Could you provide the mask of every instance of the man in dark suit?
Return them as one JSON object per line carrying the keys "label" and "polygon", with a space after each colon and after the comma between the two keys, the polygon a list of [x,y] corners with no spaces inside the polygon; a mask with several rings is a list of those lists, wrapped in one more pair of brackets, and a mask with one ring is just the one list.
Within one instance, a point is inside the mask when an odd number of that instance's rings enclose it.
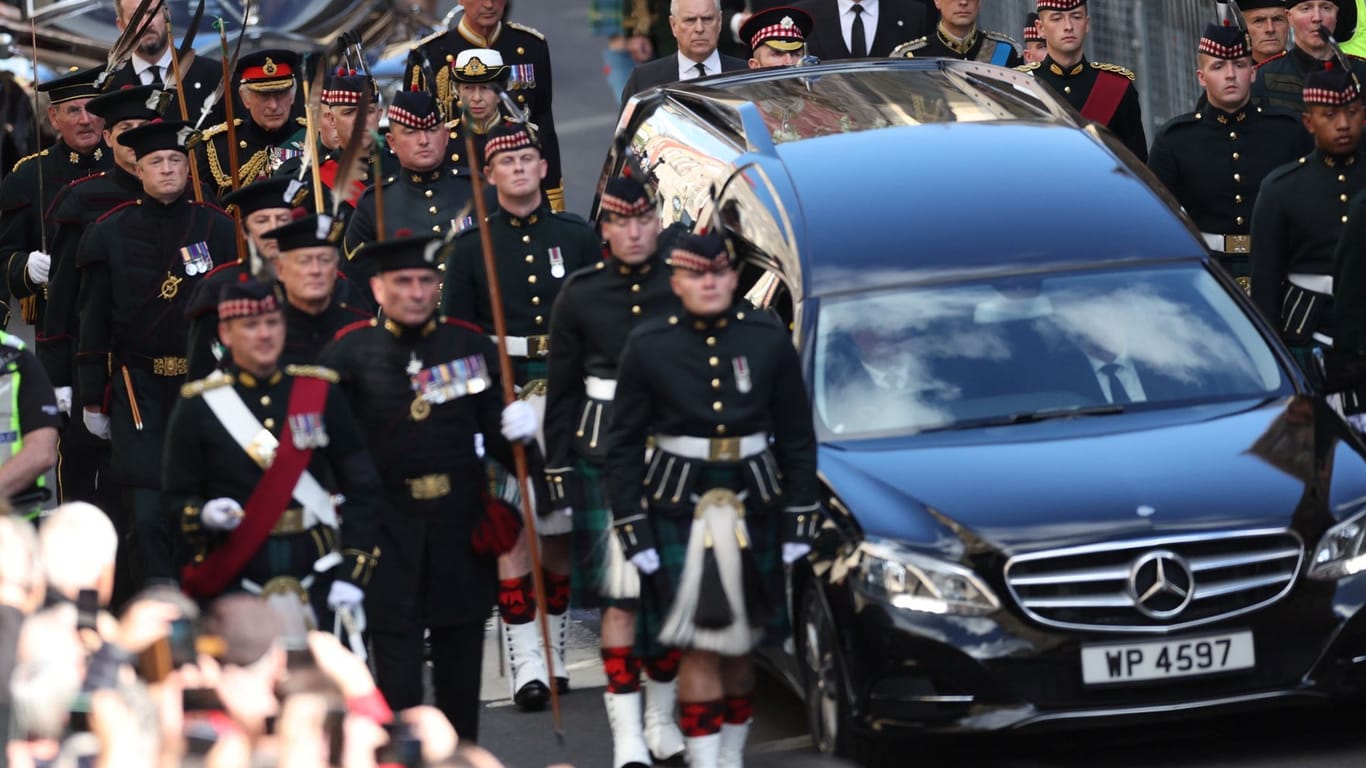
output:
{"label": "man in dark suit", "polygon": [[[175,84],[174,67],[171,60],[176,51],[167,26],[168,11],[164,3],[150,9],[152,18],[127,63],[113,73],[104,91],[120,90],[128,86]],[[222,78],[221,64],[217,59],[195,56],[182,78],[185,84],[186,107],[190,113],[186,119],[192,122],[198,120],[204,101],[215,89]],[[139,5],[138,0],[115,0],[116,25],[120,32],[125,29],[128,19]],[[221,99],[211,118],[204,124],[209,125],[222,121]]]}
{"label": "man in dark suit", "polygon": [[937,10],[925,0],[801,0],[792,4],[809,12],[815,20],[815,28],[808,41],[808,53],[824,60],[889,56],[894,48],[900,44],[932,33],[938,20]]}
{"label": "man in dark suit", "polygon": [[621,99],[622,104],[633,95],[652,87],[714,74],[748,69],[746,60],[723,55],[716,50],[722,26],[722,11],[718,0],[671,0],[669,26],[678,45],[678,53],[636,66],[626,84]]}

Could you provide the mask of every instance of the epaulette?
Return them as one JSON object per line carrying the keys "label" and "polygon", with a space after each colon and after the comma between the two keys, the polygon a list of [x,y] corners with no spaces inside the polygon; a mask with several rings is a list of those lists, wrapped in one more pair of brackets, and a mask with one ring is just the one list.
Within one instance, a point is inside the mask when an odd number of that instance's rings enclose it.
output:
{"label": "epaulette", "polygon": [[1120,75],[1125,77],[1131,81],[1135,81],[1135,74],[1128,69],[1119,65],[1093,61],[1089,64],[1095,69]]}
{"label": "epaulette", "polygon": [[[202,134],[202,139],[206,141],[220,133],[226,132],[227,128],[226,120],[205,130]],[[243,120],[240,118],[234,118],[234,127],[239,127],[243,125]]]}
{"label": "epaulette", "polygon": [[486,335],[480,327],[470,322],[464,320],[442,316],[441,319],[444,324],[462,328],[483,336]]}
{"label": "epaulette", "polygon": [[1033,71],[1041,66],[1041,62],[1036,61],[1015,67],[1015,70],[1028,73]]}
{"label": "epaulette", "polygon": [[221,272],[235,267],[239,267],[243,266],[244,262],[239,260],[218,265],[205,274],[203,279],[206,280]]}
{"label": "epaulette", "polygon": [[990,30],[985,30],[980,33],[987,38],[1000,42],[1006,43],[1016,48],[1019,47],[1016,41],[1008,35]]}
{"label": "epaulette", "polygon": [[1264,66],[1280,59],[1288,55],[1288,51],[1284,51],[1254,66],[1254,70],[1259,69]]}
{"label": "epaulette", "polygon": [[181,397],[190,398],[198,396],[209,390],[232,384],[233,377],[222,370],[216,370],[207,377],[186,383],[181,387]]}
{"label": "epaulette", "polygon": [[567,211],[556,211],[552,210],[552,215],[556,217],[564,220],[582,224],[586,226],[592,226],[585,218],[578,214]]}
{"label": "epaulette", "polygon": [[542,40],[546,40],[544,34],[534,28],[514,22],[505,22],[505,26],[528,33]]}
{"label": "epaulette", "polygon": [[106,176],[110,172],[106,171],[98,171],[84,177],[79,178],[68,183],[67,187],[74,187],[83,183]]}
{"label": "epaulette", "polygon": [[112,208],[97,219],[96,223],[103,222],[114,214],[128,207],[140,204],[140,199],[132,199],[124,202]]}
{"label": "epaulette", "polygon": [[285,366],[285,373],[291,376],[298,377],[305,377],[319,379],[334,384],[339,383],[340,379],[336,371],[326,367],[314,365],[291,365]]}
{"label": "epaulette", "polygon": [[1201,112],[1194,112],[1176,116],[1159,127],[1154,138],[1154,142],[1172,130],[1185,125],[1189,125],[1198,124],[1201,118]]}
{"label": "epaulette", "polygon": [[455,234],[454,239],[460,239],[478,231],[481,223],[475,218],[468,226]]}
{"label": "epaulette", "polygon": [[187,202],[191,205],[208,208],[225,216],[230,216],[227,211],[220,207],[215,202],[191,200]]}
{"label": "epaulette", "polygon": [[1307,165],[1308,155],[1298,157],[1297,161],[1282,165],[1274,169],[1265,176],[1263,180],[1264,184],[1285,176]]}
{"label": "epaulette", "polygon": [[914,52],[920,50],[928,45],[928,35],[923,37],[906,42],[899,45],[894,48],[889,55],[890,58],[913,58]]}
{"label": "epaulette", "polygon": [[344,336],[354,331],[367,327],[374,327],[378,325],[378,321],[374,318],[367,320],[362,320],[354,322],[341,328],[334,334],[333,339],[338,340]]}
{"label": "epaulette", "polygon": [[28,155],[18,160],[12,168],[11,172],[17,171],[24,163],[36,157],[45,156],[49,154],[49,150],[45,149],[42,151]]}

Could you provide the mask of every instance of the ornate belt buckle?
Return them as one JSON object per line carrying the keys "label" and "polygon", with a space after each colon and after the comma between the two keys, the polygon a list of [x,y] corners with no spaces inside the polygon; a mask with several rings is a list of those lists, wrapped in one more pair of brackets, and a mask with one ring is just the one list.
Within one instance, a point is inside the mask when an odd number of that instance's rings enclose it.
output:
{"label": "ornate belt buckle", "polygon": [[278,445],[278,440],[267,430],[261,429],[247,445],[245,449],[248,455],[263,469],[268,469],[273,462]]}
{"label": "ornate belt buckle", "polygon": [[740,439],[736,437],[728,437],[726,438],[713,438],[709,440],[708,460],[716,462],[729,462],[740,461]]}
{"label": "ornate belt buckle", "polygon": [[549,350],[549,335],[526,336],[527,350],[527,356],[530,358],[540,358],[548,356]]}
{"label": "ornate belt buckle", "polygon": [[1244,235],[1225,235],[1225,252],[1233,254],[1250,254],[1250,235],[1242,234]]}
{"label": "ornate belt buckle", "polygon": [[288,535],[304,532],[304,512],[302,508],[292,507],[284,510],[271,530],[271,535]]}
{"label": "ornate belt buckle", "polygon": [[153,358],[152,363],[152,370],[155,375],[164,376],[170,376],[185,375],[187,372],[187,358],[166,356],[168,357],[161,357]]}
{"label": "ornate belt buckle", "polygon": [[416,500],[431,500],[441,498],[451,493],[451,485],[449,475],[444,474],[434,474],[405,480],[412,498]]}

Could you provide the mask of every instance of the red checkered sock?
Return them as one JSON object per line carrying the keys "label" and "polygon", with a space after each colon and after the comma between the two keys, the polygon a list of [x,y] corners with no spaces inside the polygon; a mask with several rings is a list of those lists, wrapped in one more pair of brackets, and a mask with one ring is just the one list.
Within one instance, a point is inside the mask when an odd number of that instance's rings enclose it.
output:
{"label": "red checkered sock", "polygon": [[546,612],[550,615],[557,615],[565,613],[568,609],[570,601],[570,575],[557,573],[543,569],[546,587]]}
{"label": "red checkered sock", "polygon": [[518,625],[528,623],[534,620],[536,613],[536,604],[531,575],[527,574],[521,577],[499,580],[498,602],[500,613],[504,622],[510,625]]}
{"label": "red checkered sock", "polygon": [[664,655],[650,658],[644,661],[646,673],[651,680],[663,683],[672,682],[677,676],[681,652],[677,649],[669,649]]}
{"label": "red checkered sock", "polygon": [[707,736],[721,731],[725,707],[722,699],[703,702],[681,702],[679,724],[684,736],[690,738]]}
{"label": "red checkered sock", "polygon": [[752,694],[735,696],[725,696],[724,701],[724,723],[734,725],[741,725],[751,720],[753,715],[753,698]]}
{"label": "red checkered sock", "polygon": [[641,659],[633,654],[632,646],[622,646],[618,647],[602,647],[601,654],[607,681],[606,692],[614,694],[623,694],[639,692],[640,686]]}

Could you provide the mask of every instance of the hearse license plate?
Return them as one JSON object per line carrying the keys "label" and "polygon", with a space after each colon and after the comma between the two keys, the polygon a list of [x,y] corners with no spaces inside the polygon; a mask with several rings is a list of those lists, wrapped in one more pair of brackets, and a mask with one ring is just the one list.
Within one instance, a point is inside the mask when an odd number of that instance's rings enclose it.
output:
{"label": "hearse license plate", "polygon": [[1255,656],[1252,633],[1248,630],[1232,633],[1199,637],[1176,638],[1147,642],[1082,646],[1081,651],[1082,675],[1084,684],[1111,684],[1203,675],[1255,667]]}

